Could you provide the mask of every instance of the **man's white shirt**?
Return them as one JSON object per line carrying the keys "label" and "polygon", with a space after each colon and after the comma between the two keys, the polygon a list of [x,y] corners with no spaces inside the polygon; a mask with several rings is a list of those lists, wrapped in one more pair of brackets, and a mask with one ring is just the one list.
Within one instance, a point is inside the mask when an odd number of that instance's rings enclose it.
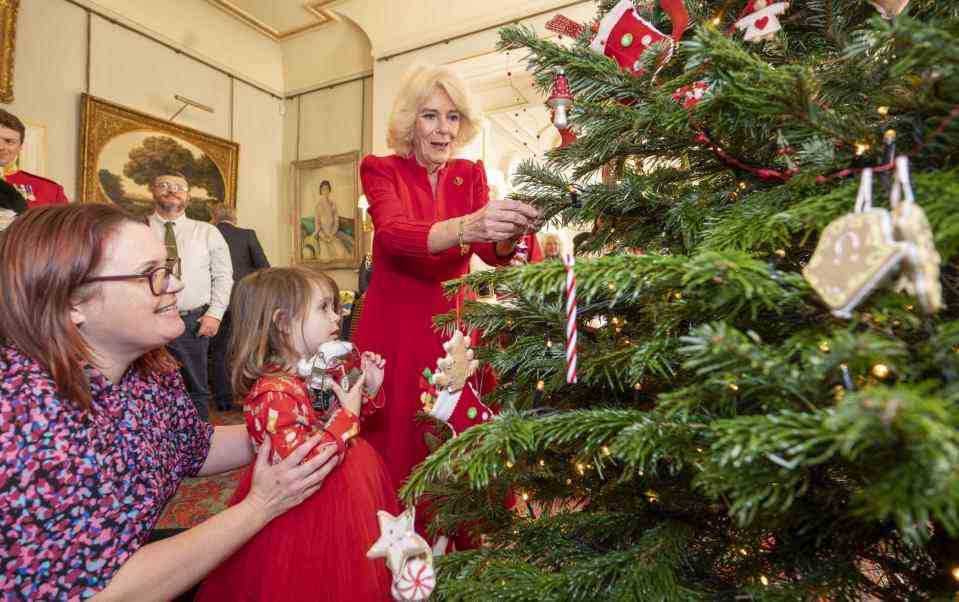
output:
{"label": "man's white shirt", "polygon": [[181,260],[183,289],[177,296],[178,310],[183,311],[191,311],[208,304],[209,308],[204,314],[220,320],[228,307],[233,281],[232,263],[227,243],[218,229],[210,224],[188,218],[184,214],[173,220],[166,220],[155,213],[149,217],[150,228],[162,243],[165,239],[165,221],[173,221],[178,254]]}

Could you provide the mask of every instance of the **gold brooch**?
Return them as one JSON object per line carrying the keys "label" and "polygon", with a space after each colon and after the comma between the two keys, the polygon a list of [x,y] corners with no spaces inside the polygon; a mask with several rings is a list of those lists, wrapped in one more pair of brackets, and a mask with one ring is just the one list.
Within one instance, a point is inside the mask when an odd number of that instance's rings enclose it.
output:
{"label": "gold brooch", "polygon": [[458,186],[463,184],[463,178],[459,176],[456,176],[454,179],[454,184]]}

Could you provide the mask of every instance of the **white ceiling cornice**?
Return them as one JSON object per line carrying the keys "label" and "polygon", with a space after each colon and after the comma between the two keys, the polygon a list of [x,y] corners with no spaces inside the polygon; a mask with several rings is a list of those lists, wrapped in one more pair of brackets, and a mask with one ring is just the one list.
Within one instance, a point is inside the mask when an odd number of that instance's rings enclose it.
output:
{"label": "white ceiling cornice", "polygon": [[[300,23],[292,27],[282,28],[262,14],[256,14],[243,8],[234,0],[206,0],[206,1],[264,35],[275,41],[279,42],[291,37],[305,32],[314,30],[337,19],[327,8],[340,0],[316,0],[302,3],[301,8],[303,12]],[[270,0],[269,5],[277,0]]]}

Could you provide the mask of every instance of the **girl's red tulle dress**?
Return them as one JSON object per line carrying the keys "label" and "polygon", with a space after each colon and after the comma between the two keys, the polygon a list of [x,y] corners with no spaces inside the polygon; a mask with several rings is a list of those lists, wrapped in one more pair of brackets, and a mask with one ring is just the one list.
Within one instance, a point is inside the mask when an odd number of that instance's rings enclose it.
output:
{"label": "girl's red tulle dress", "polygon": [[[261,377],[247,396],[244,408],[248,431],[257,447],[266,435],[271,438],[273,462],[279,461],[321,428],[325,431],[324,442],[336,443],[346,453],[340,463],[326,478],[321,488],[308,499],[272,521],[205,579],[195,600],[210,602],[243,601],[326,602],[384,602],[392,600],[390,593],[391,577],[383,559],[368,560],[365,553],[379,537],[378,509],[397,514],[399,510],[394,487],[381,457],[368,443],[358,436],[359,419],[345,409],[336,409],[323,426],[310,404],[310,393],[303,380],[291,374]],[[242,477],[230,505],[240,502],[249,492],[253,470],[252,464]],[[384,405],[382,389],[375,399],[364,400],[363,416]]]}

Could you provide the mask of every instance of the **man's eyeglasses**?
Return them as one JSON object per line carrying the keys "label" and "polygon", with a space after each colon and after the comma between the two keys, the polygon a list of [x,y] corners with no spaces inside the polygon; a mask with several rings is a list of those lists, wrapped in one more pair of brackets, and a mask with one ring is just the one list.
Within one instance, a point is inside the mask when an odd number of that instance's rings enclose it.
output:
{"label": "man's eyeglasses", "polygon": [[124,275],[102,276],[93,277],[86,279],[83,283],[88,283],[106,281],[118,281],[136,279],[147,279],[151,290],[152,294],[156,296],[161,296],[169,292],[171,276],[180,280],[181,274],[181,260],[177,259],[162,266],[154,268],[146,272],[139,274]]}
{"label": "man's eyeglasses", "polygon": [[155,188],[160,192],[164,192],[169,191],[176,193],[185,192],[189,190],[189,186],[184,184],[173,182],[162,181],[155,184]]}

